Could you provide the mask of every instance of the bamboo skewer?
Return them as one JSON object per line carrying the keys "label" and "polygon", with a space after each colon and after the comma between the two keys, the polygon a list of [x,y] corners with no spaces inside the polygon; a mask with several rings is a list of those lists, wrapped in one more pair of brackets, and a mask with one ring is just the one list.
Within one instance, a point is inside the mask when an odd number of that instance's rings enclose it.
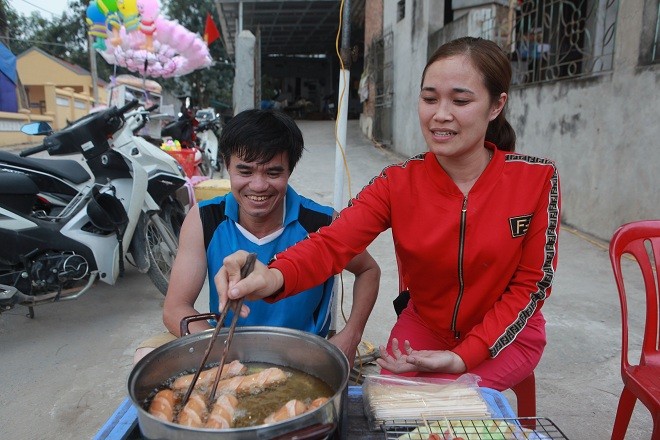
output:
{"label": "bamboo skewer", "polygon": [[369,406],[374,417],[379,420],[395,420],[417,418],[422,411],[427,417],[470,418],[487,418],[491,416],[487,404],[476,389],[456,384],[442,385],[409,382],[410,385],[389,385],[371,384],[366,391]]}
{"label": "bamboo skewer", "polygon": [[450,435],[454,438],[456,437],[456,433],[453,428],[447,417],[444,417],[444,422],[447,424]]}

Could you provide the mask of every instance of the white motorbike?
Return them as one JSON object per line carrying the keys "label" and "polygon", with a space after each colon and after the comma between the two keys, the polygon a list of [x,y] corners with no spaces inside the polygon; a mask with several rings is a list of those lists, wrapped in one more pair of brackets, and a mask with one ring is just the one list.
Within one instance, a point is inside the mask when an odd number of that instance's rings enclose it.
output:
{"label": "white motorbike", "polygon": [[218,139],[221,128],[219,116],[211,109],[201,109],[196,112],[195,117],[198,121],[198,125],[195,129],[197,136],[197,142],[204,157],[203,161],[207,162],[216,171],[222,173],[223,160],[219,155],[219,144]]}
{"label": "white motorbike", "polygon": [[[171,269],[178,247],[178,229],[191,203],[183,172],[175,159],[134,134],[144,123],[147,112],[143,109],[128,113],[139,104],[134,101],[121,108],[112,107],[84,117],[58,132],[52,133],[49,125],[44,123],[27,124],[22,131],[32,135],[48,134],[42,145],[21,152],[19,156],[0,156],[0,251],[0,313],[20,304],[29,307],[29,316],[34,317],[34,306],[48,302],[76,299],[89,290],[97,280],[113,285],[123,272],[125,259],[147,274],[161,293],[166,294]],[[47,151],[50,156],[81,154],[93,177],[85,181],[81,163],[70,160],[24,158],[41,151]],[[50,203],[54,199],[68,201],[64,207]]]}

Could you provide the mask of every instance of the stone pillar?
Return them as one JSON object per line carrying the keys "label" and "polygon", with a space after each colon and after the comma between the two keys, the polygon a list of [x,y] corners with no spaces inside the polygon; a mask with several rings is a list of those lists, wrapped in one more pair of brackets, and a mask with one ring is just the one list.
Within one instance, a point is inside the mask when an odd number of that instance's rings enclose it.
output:
{"label": "stone pillar", "polygon": [[62,89],[64,93],[65,92],[68,99],[69,107],[69,112],[68,118],[67,116],[68,121],[74,121],[77,119],[75,111],[75,90],[70,87],[66,87]]}
{"label": "stone pillar", "polygon": [[44,90],[45,110],[44,115],[53,118],[53,127],[56,131],[61,128],[58,122],[57,113],[58,113],[56,95],[56,88],[55,84],[51,83],[46,83],[44,86]]}
{"label": "stone pillar", "polygon": [[244,30],[239,33],[236,42],[235,57],[235,73],[233,91],[233,111],[235,115],[245,110],[255,108],[255,50],[256,38],[250,31]]}

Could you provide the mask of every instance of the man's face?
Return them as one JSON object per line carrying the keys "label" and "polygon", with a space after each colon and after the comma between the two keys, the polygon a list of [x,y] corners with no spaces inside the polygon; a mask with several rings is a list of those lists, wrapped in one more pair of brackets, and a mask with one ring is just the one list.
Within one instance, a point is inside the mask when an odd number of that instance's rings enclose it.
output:
{"label": "man's face", "polygon": [[240,207],[240,214],[241,224],[247,228],[246,222],[253,220],[260,223],[271,221],[281,223],[283,212],[284,200],[290,175],[287,152],[276,156],[270,161],[264,164],[244,161],[236,155],[231,155],[228,171],[232,192]]}

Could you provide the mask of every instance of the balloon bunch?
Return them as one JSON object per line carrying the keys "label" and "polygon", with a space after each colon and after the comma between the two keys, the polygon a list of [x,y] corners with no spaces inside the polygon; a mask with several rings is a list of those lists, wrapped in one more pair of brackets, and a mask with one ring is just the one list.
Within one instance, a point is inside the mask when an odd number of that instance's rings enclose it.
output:
{"label": "balloon bunch", "polygon": [[140,73],[145,76],[160,77],[182,76],[200,68],[209,67],[212,63],[207,44],[199,35],[190,31],[175,21],[166,19],[161,16],[158,0],[92,0],[87,9],[86,19],[89,35],[95,37],[94,47],[108,63],[124,67],[131,71]]}

